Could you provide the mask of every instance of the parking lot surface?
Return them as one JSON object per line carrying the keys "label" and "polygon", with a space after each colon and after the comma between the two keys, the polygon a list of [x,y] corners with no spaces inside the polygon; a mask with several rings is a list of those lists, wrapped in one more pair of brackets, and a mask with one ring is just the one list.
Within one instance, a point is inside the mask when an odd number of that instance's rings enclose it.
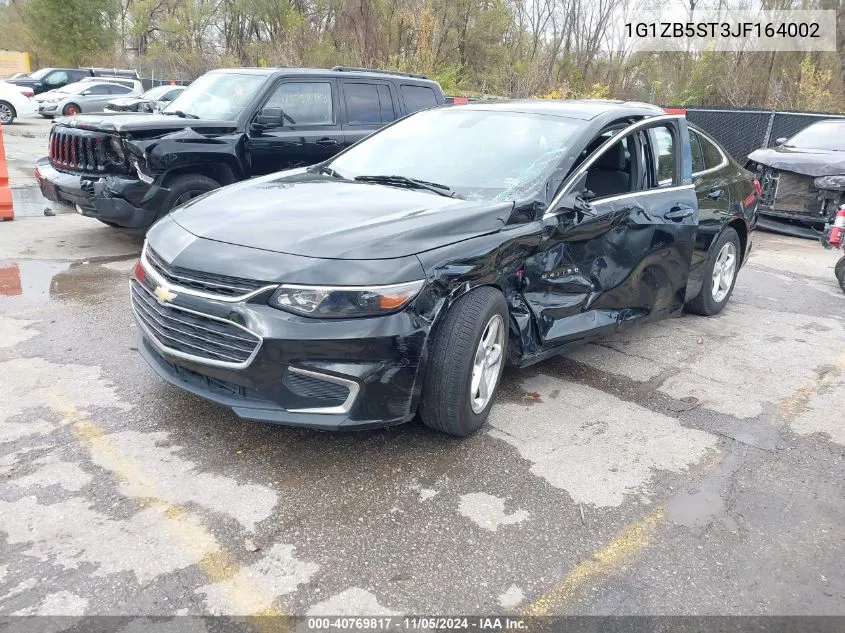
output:
{"label": "parking lot surface", "polygon": [[758,233],[750,263],[741,271],[732,301],[719,317],[683,316],[606,339],[521,371],[509,370],[487,427],[464,441],[445,437],[416,422],[386,430],[331,434],[242,421],[225,409],[170,387],[153,375],[140,358],[128,302],[128,278],[143,238],[75,215],[21,219],[0,225],[0,615],[345,614],[845,614],[845,432],[841,399],[845,385],[845,298],[832,274],[836,256],[812,242]]}

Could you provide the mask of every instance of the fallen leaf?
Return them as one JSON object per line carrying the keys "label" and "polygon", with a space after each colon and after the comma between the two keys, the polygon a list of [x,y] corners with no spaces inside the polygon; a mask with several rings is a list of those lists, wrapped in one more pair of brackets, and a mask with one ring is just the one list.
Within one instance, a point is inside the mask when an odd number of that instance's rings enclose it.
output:
{"label": "fallen leaf", "polygon": [[524,392],[523,394],[523,398],[525,398],[533,400],[539,400],[541,395],[537,392]]}
{"label": "fallen leaf", "polygon": [[697,342],[697,344],[703,344],[704,342],[704,338],[702,337],[700,337]]}

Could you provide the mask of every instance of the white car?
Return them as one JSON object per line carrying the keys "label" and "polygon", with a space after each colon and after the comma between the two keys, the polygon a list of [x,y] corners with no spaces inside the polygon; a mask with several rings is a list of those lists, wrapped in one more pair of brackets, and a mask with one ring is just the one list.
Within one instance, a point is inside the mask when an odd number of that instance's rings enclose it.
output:
{"label": "white car", "polygon": [[21,87],[9,83],[4,81],[0,81],[0,124],[5,125],[11,124],[17,117],[29,117],[37,114],[37,103],[22,92]]}

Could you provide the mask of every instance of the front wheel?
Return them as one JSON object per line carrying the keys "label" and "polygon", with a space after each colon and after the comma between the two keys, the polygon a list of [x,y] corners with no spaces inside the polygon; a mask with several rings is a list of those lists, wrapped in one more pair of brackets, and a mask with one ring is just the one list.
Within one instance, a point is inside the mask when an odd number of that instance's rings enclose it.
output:
{"label": "front wheel", "polygon": [[837,263],[835,267],[835,274],[844,293],[845,291],[845,256],[843,256]]}
{"label": "front wheel", "polygon": [[172,178],[167,185],[169,193],[164,200],[161,206],[161,210],[157,213],[155,220],[159,219],[175,208],[197,197],[220,187],[220,184],[214,180],[205,176],[197,174],[183,174]]}
{"label": "front wheel", "polygon": [[741,262],[741,247],[739,237],[735,229],[727,227],[722,233],[712,248],[705,272],[703,286],[698,296],[686,305],[689,311],[701,315],[710,316],[718,314],[728,302],[733,290],[736,278]]}
{"label": "front wheel", "polygon": [[486,421],[496,394],[505,363],[508,341],[508,310],[504,295],[493,287],[484,287],[472,291],[458,299],[448,312],[434,335],[419,408],[420,417],[427,426],[450,435],[464,437],[479,429]]}
{"label": "front wheel", "polygon": [[74,116],[80,113],[81,111],[80,107],[77,104],[71,103],[64,106],[64,107],[62,112],[64,116]]}
{"label": "front wheel", "polygon": [[11,124],[15,120],[16,114],[13,106],[9,103],[4,101],[0,101],[0,124],[7,125]]}

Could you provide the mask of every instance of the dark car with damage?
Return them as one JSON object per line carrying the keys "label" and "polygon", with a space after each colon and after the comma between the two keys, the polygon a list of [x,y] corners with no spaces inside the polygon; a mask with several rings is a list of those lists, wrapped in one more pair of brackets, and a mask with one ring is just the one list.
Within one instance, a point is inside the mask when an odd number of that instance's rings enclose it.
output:
{"label": "dark car with damage", "polygon": [[762,196],[759,206],[759,227],[783,234],[818,239],[822,234],[827,224],[832,223],[837,210],[845,201],[845,118],[821,121],[811,124],[790,138],[780,138],[776,147],[756,150],[749,155],[746,167],[756,173],[762,188]]}
{"label": "dark car with damage", "polygon": [[178,205],[214,189],[249,178],[325,160],[388,123],[418,110],[445,103],[439,84],[420,75],[341,67],[331,69],[267,68],[217,70],[200,77],[158,113],[145,115],[108,113],[59,119],[52,129],[49,141],[49,156],[37,162],[36,173],[43,195],[52,201],[74,207],[77,212],[113,226],[144,229]]}
{"label": "dark car with damage", "polygon": [[[514,102],[438,107],[401,119],[326,162],[238,183],[189,202],[152,226],[131,282],[131,303],[140,334],[138,350],[159,376],[185,390],[227,406],[242,418],[323,429],[349,429],[386,426],[419,417],[429,426],[456,436],[469,435],[486,421],[506,362],[524,367],[600,335],[689,310],[704,315],[718,314],[729,300],[738,271],[751,249],[757,195],[754,180],[706,135],[691,131],[685,119],[650,105],[610,101]],[[689,134],[718,151],[718,165],[695,164]]]}

